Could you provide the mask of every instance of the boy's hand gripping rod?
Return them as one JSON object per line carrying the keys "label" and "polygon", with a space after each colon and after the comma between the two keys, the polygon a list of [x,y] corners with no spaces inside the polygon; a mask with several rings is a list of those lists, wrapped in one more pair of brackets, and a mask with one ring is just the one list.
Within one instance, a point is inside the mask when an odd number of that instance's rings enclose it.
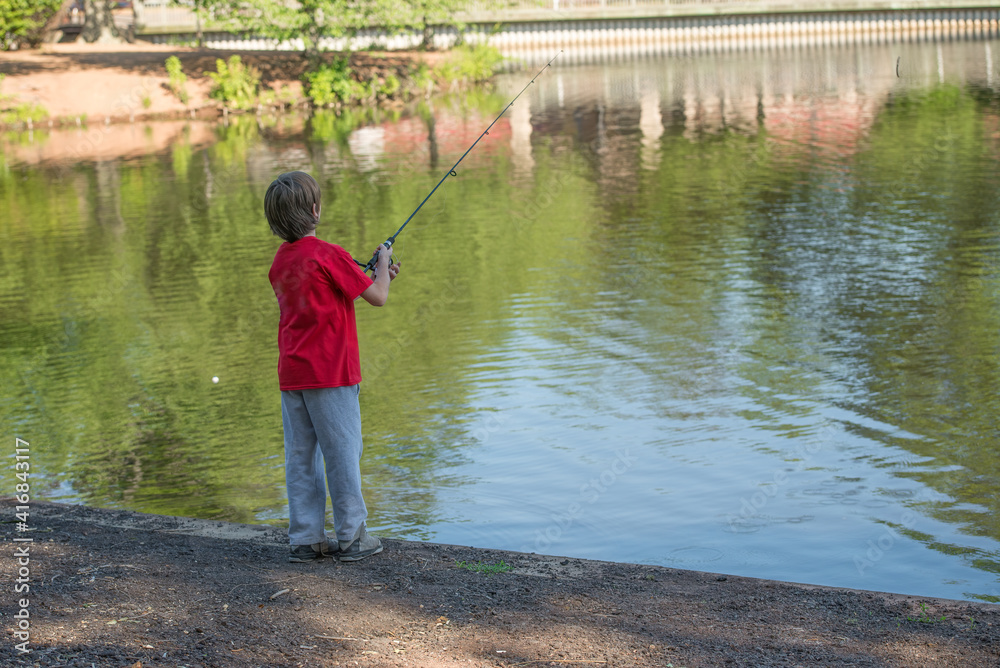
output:
{"label": "boy's hand gripping rod", "polygon": [[[399,229],[382,244],[391,254],[391,248],[397,237],[415,215],[449,176],[457,176],[456,168],[484,136],[488,135],[490,130],[493,126],[514,103],[520,96],[551,64],[562,52],[561,50],[543,67],[537,73],[500,113],[458,160],[409,216]],[[364,267],[363,271],[367,272],[376,266],[380,251],[376,251],[372,258],[365,264],[355,259],[356,263]]]}

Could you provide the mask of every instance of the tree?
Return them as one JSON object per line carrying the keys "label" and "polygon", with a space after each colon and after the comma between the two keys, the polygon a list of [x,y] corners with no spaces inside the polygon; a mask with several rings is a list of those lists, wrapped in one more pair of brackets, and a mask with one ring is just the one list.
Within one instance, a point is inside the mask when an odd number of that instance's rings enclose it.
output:
{"label": "tree", "polygon": [[409,11],[409,20],[408,25],[422,31],[422,47],[426,49],[433,48],[433,39],[434,35],[433,26],[438,25],[454,25],[461,29],[459,23],[455,20],[454,15],[468,4],[468,0],[406,0],[405,4]]}
{"label": "tree", "polygon": [[321,50],[321,39],[349,36],[364,28],[377,27],[392,31],[409,27],[424,30],[430,22],[454,23],[453,14],[467,4],[468,0],[297,0],[198,0],[207,8],[214,10],[214,19],[227,21],[233,26],[252,33],[280,40],[302,38],[305,43],[305,52],[315,59]]}
{"label": "tree", "polygon": [[0,0],[0,50],[7,50],[24,46],[36,46],[41,40],[42,32],[45,25],[59,9],[62,0]]}
{"label": "tree", "polygon": [[85,16],[83,29],[81,33],[85,41],[100,43],[119,43],[125,40],[114,23],[112,11],[118,3],[113,0],[85,0]]}

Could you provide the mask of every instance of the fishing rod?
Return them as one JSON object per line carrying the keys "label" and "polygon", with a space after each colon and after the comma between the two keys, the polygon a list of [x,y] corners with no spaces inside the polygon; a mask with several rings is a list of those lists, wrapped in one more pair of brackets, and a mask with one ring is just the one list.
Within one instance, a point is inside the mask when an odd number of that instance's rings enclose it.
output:
{"label": "fishing rod", "polygon": [[[561,49],[553,58],[548,61],[508,104],[441,179],[410,215],[397,231],[382,244],[390,252],[396,238],[415,215],[449,176],[457,177],[456,169],[462,161],[484,136],[488,135],[490,130],[493,126],[524,92],[551,64],[562,52]],[[375,266],[381,251],[376,251],[371,260],[365,263],[355,260],[358,265],[363,266],[366,273]]]}

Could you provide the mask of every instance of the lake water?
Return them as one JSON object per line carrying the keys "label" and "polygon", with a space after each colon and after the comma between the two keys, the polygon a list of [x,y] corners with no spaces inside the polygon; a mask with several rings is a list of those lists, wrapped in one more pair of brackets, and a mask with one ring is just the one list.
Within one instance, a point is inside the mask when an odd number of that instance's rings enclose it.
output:
{"label": "lake water", "polygon": [[[358,305],[363,364],[364,476],[372,531],[385,536],[537,552],[922,595],[1000,601],[1000,420],[1000,42],[953,43],[756,52],[551,68],[541,75],[409,224],[396,245],[404,268],[384,309]],[[278,244],[262,216],[262,194],[277,172],[303,168],[316,176],[325,193],[320,235],[364,258],[401,223],[534,72],[500,76],[494,94],[455,95],[392,112],[231,119],[230,125],[178,122],[6,135],[2,149],[0,239],[0,418],[9,444],[2,493],[14,492],[14,438],[29,441],[35,498],[195,517],[286,524],[281,424],[276,375],[276,304],[266,274]]]}

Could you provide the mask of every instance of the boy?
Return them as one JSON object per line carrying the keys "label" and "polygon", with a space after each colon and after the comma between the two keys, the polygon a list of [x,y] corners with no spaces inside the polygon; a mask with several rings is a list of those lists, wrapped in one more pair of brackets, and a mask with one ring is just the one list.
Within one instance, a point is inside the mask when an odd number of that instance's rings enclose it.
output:
{"label": "boy", "polygon": [[[330,555],[342,561],[356,561],[382,551],[381,540],[366,533],[367,511],[361,491],[360,460],[363,449],[358,396],[361,378],[354,302],[359,296],[374,306],[382,306],[388,298],[389,284],[399,271],[399,265],[390,265],[390,252],[381,244],[373,278],[369,278],[342,247],[315,238],[315,228],[320,219],[321,199],[317,182],[305,172],[297,171],[282,174],[270,184],[264,198],[264,209],[271,231],[285,241],[278,249],[268,276],[280,305],[278,371],[283,417],[286,481],[290,519],[290,562],[307,562]],[[333,506],[336,542],[332,551],[324,529],[327,483]]]}

